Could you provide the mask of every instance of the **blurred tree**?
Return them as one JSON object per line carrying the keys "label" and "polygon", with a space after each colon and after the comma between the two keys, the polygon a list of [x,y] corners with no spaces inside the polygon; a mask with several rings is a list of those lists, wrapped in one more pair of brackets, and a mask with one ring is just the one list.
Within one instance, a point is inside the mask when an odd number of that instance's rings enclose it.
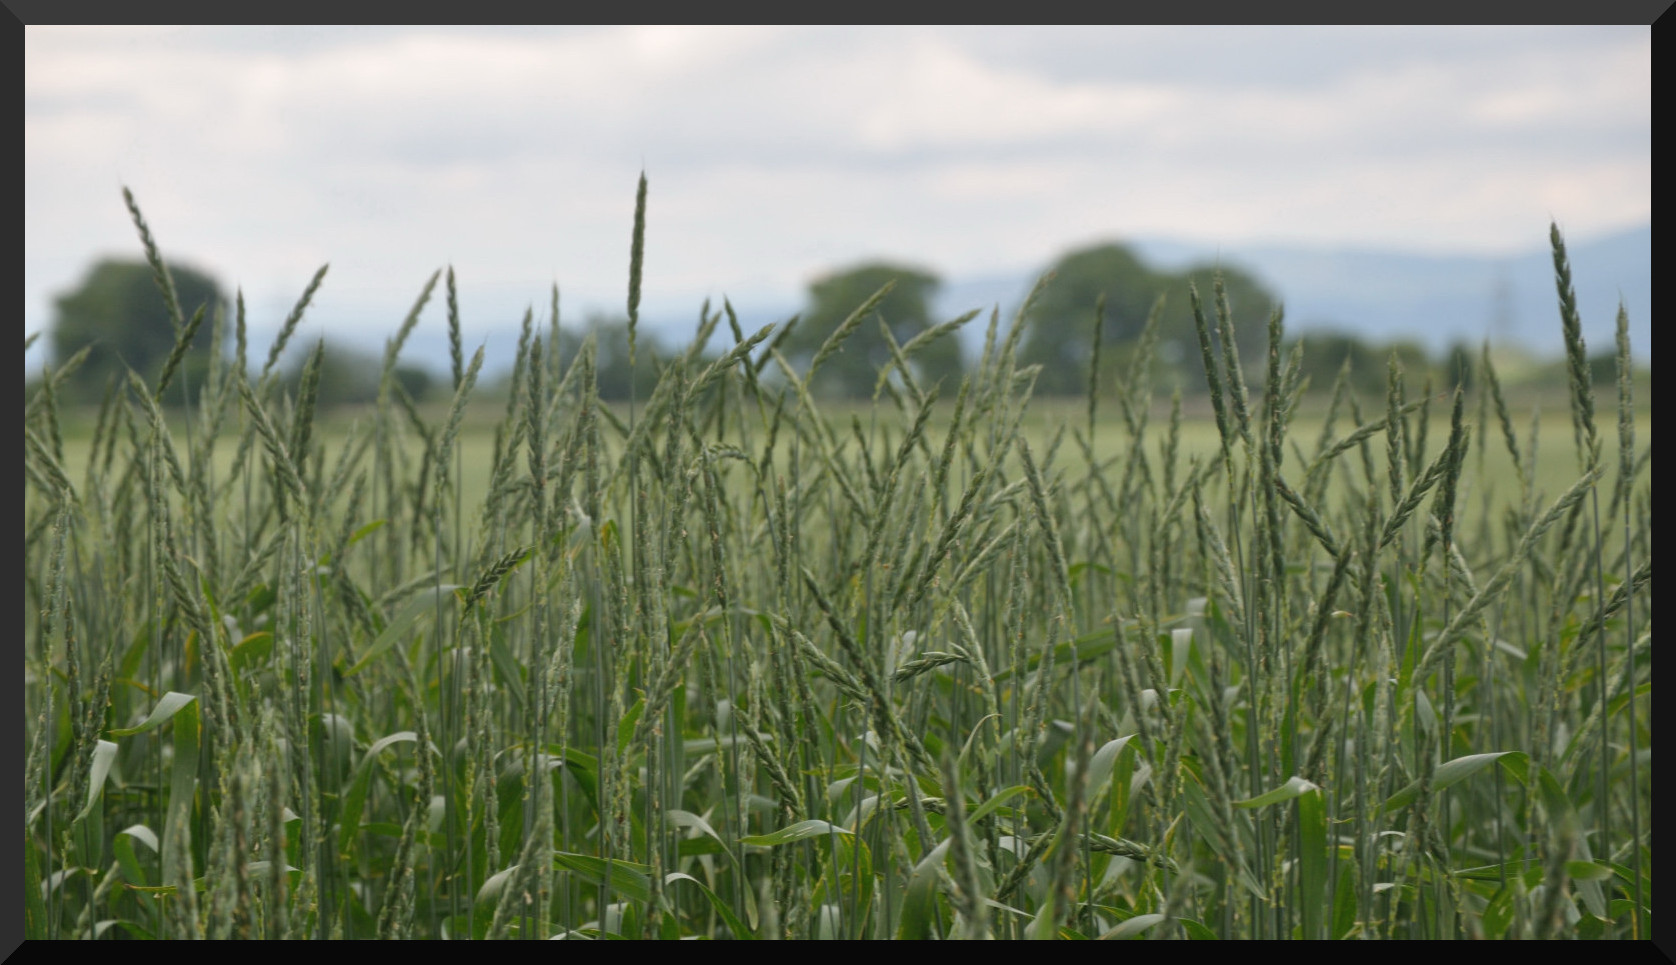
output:
{"label": "blurred tree", "polygon": [[1597,391],[1604,390],[1615,390],[1617,383],[1617,359],[1615,353],[1609,351],[1596,354],[1587,358],[1592,387]]}
{"label": "blurred tree", "polygon": [[[60,364],[85,347],[91,346],[87,361],[74,376],[71,391],[84,398],[101,391],[110,378],[130,368],[148,381],[157,377],[177,338],[174,322],[146,262],[108,259],[97,262],[77,289],[56,298],[57,316],[51,333],[55,358]],[[186,267],[170,266],[181,310],[187,320],[202,305],[207,315],[196,336],[171,395],[189,386],[194,391],[204,383],[216,325],[225,325],[224,298],[217,282],[207,274]]]}
{"label": "blurred tree", "polygon": [[1346,360],[1350,365],[1348,380],[1351,389],[1361,396],[1383,396],[1387,383],[1387,349],[1369,343],[1353,334],[1340,331],[1309,331],[1287,345],[1287,352],[1298,341],[1303,341],[1304,348],[1301,374],[1309,379],[1309,390],[1313,392],[1329,392]]}
{"label": "blurred tree", "polygon": [[[1054,277],[1036,303],[1020,354],[1021,364],[1043,364],[1036,391],[1047,394],[1077,394],[1087,391],[1095,309],[1102,293],[1105,297],[1102,336],[1102,385],[1112,387],[1125,371],[1158,295],[1165,297],[1154,355],[1153,375],[1175,375],[1188,387],[1203,386],[1201,355],[1188,294],[1189,281],[1197,286],[1214,336],[1215,324],[1214,266],[1199,265],[1179,274],[1152,271],[1126,245],[1106,244],[1071,252],[1053,266]],[[1222,274],[1235,325],[1235,336],[1242,358],[1248,363],[1257,358],[1266,342],[1267,318],[1276,300],[1257,279],[1237,269],[1222,268]]]}
{"label": "blurred tree", "polygon": [[1448,351],[1441,374],[1445,385],[1451,388],[1458,384],[1463,391],[1469,391],[1473,388],[1476,368],[1478,361],[1478,351],[1462,342],[1455,342]]}
{"label": "blurred tree", "polygon": [[1454,385],[1450,378],[1441,378],[1433,370],[1433,359],[1422,344],[1409,340],[1401,340],[1376,347],[1381,368],[1381,374],[1377,390],[1382,396],[1388,386],[1388,364],[1391,356],[1395,356],[1403,372],[1407,396],[1412,399],[1418,396],[1428,378],[1432,379],[1434,390],[1441,385]]}
{"label": "blurred tree", "polygon": [[637,330],[634,362],[631,372],[627,322],[625,318],[595,314],[589,316],[584,331],[560,327],[558,373],[566,372],[580,350],[585,335],[591,331],[597,339],[596,374],[599,398],[609,401],[626,401],[632,396],[645,400],[655,386],[667,357],[659,340],[643,326]]}
{"label": "blurred tree", "polygon": [[[784,347],[788,358],[806,366],[825,341],[849,315],[888,282],[896,285],[876,308],[874,315],[885,320],[898,344],[903,344],[933,325],[929,303],[941,283],[935,275],[896,264],[867,263],[827,275],[810,284],[808,308]],[[811,390],[829,396],[871,397],[880,369],[891,361],[891,353],[875,319],[867,318],[850,335],[838,353],[823,361]],[[912,360],[916,377],[926,384],[957,381],[963,368],[958,339],[945,335],[918,350]]]}
{"label": "blurred tree", "polygon": [[[368,404],[376,401],[383,361],[378,354],[341,343],[326,342],[322,353],[317,405],[323,409],[346,405]],[[435,381],[431,372],[420,366],[399,364],[393,372],[394,379],[416,401],[424,401]],[[299,388],[302,372],[312,345],[292,355],[287,367],[284,381],[288,390],[295,394]]]}

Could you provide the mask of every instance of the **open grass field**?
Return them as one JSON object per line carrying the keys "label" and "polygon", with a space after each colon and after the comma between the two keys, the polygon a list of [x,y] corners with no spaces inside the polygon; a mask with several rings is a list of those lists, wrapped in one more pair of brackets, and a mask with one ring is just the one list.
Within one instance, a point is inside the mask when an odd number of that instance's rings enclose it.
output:
{"label": "open grass field", "polygon": [[[1532,479],[1537,499],[1556,496],[1576,480],[1568,399],[1562,394],[1526,400],[1524,411],[1511,411],[1523,446],[1531,446],[1534,419],[1536,459]],[[467,409],[456,439],[460,466],[455,478],[462,506],[480,506],[489,493],[494,465],[496,416],[504,413],[503,405],[478,400]],[[1516,504],[1521,496],[1520,471],[1499,435],[1499,427],[1491,426],[1496,438],[1473,437],[1470,458],[1473,470],[1464,481],[1460,497],[1490,502],[1489,518]],[[1056,432],[1087,421],[1087,399],[1033,399],[1020,422],[1020,431],[1038,450],[1053,447]],[[370,406],[318,412],[313,432],[328,463],[353,445],[364,427],[377,419],[377,409]],[[1206,398],[1186,399],[1179,427],[1178,459],[1214,459],[1220,448],[1220,436]],[[63,466],[70,479],[86,479],[98,410],[89,408],[62,413]],[[1132,443],[1113,399],[1104,405],[1091,449],[1102,464],[1124,457]],[[1326,398],[1305,396],[1289,425],[1289,435],[1298,440],[1318,440],[1325,423]],[[212,472],[224,476],[235,467],[239,438],[236,426],[224,426],[213,454]],[[1161,396],[1153,400],[1147,441],[1160,455],[1167,440],[1170,400]],[[1650,451],[1652,421],[1649,401],[1639,397],[1633,430],[1637,459]],[[871,404],[834,400],[822,406],[822,413],[844,425],[853,417],[871,420],[874,414]],[[1429,410],[1427,432],[1433,440],[1448,434],[1448,396],[1440,392]],[[409,422],[393,441],[411,461],[425,458],[425,442]],[[933,434],[946,433],[955,407],[952,399],[941,399],[932,405],[926,429]],[[447,420],[449,404],[439,401],[416,408],[426,426]],[[164,410],[170,432],[183,439],[188,429],[178,410]],[[1615,406],[1613,391],[1596,391],[1596,407]],[[610,405],[620,422],[629,419],[627,405]],[[1342,476],[1332,477],[1328,492],[1337,497]],[[475,537],[479,521],[468,517],[464,522]],[[1076,447],[1075,438],[1067,436],[1058,447]],[[1282,470],[1298,465],[1295,455],[1290,454]],[[1418,413],[1412,413],[1411,430],[1418,431]],[[1362,400],[1363,409],[1373,408],[1373,400]],[[608,449],[614,440],[601,440]]]}
{"label": "open grass field", "polygon": [[1091,403],[1032,399],[1033,372],[1014,363],[1023,321],[993,323],[982,360],[961,385],[921,386],[900,363],[877,404],[824,403],[803,387],[873,307],[864,303],[801,371],[778,355],[775,330],[744,334],[718,311],[633,409],[600,405],[588,349],[561,371],[531,325],[507,401],[475,401],[476,362],[458,353],[451,405],[411,408],[389,377],[419,307],[392,341],[379,404],[350,418],[316,419],[308,377],[295,398],[277,389],[271,371],[216,370],[197,407],[165,415],[159,385],[136,382],[96,413],[59,412],[49,391],[26,406],[25,921],[32,938],[1650,938],[1652,925],[1650,418],[1614,387],[1577,384],[1533,425],[1479,378],[1473,392],[1424,400],[1393,370],[1388,399],[1300,401],[1287,359],[1272,351],[1257,391],[1215,348],[1231,342],[1227,312],[1208,291],[1200,315],[1211,401],[1178,421],[1137,374]]}

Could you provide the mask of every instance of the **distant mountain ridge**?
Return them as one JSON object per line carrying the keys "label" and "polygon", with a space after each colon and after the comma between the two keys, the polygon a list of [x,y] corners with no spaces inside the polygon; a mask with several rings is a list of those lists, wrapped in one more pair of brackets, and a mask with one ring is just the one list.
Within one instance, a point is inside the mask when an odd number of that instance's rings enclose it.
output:
{"label": "distant mountain ridge", "polygon": [[[1220,262],[1252,272],[1282,299],[1290,332],[1341,330],[1373,341],[1414,340],[1439,353],[1455,342],[1513,342],[1534,355],[1557,355],[1563,351],[1551,254],[1545,245],[1511,257],[1459,255],[1436,256],[1367,249],[1260,245],[1223,250]],[[1591,353],[1613,351],[1616,313],[1620,297],[1628,311],[1633,350],[1641,360],[1651,360],[1651,225],[1567,246],[1584,334]],[[1022,273],[950,280],[938,298],[938,316],[954,316],[973,307],[1000,304],[1004,314],[1016,309],[1036,277]],[[1143,261],[1158,270],[1178,271],[1192,264],[1218,261],[1218,251],[1203,244],[1163,239],[1139,239],[1129,243]]]}

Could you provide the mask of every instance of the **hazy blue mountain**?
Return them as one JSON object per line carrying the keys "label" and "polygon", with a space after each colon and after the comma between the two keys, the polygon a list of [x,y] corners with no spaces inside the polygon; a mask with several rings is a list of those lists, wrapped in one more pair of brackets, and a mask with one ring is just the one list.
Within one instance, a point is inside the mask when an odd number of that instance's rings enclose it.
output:
{"label": "hazy blue mountain", "polygon": [[[1376,251],[1328,250],[1275,246],[1228,252],[1227,261],[1246,265],[1274,286],[1286,303],[1288,320],[1295,329],[1340,328],[1375,339],[1410,338],[1438,350],[1459,339],[1513,341],[1540,355],[1562,351],[1552,257],[1546,245],[1511,258],[1422,256]],[[1616,312],[1621,297],[1629,312],[1632,340],[1638,355],[1650,358],[1651,306],[1651,225],[1568,247],[1586,340],[1594,351],[1611,349]],[[1186,246],[1144,242],[1139,246],[1148,259],[1173,268],[1204,257]]]}
{"label": "hazy blue mountain", "polygon": [[[1194,263],[1220,261],[1250,270],[1271,287],[1285,302],[1289,329],[1298,333],[1335,328],[1375,340],[1412,339],[1438,352],[1459,339],[1475,344],[1483,338],[1517,343],[1534,354],[1553,355],[1563,352],[1551,256],[1545,244],[1513,257],[1415,255],[1391,251],[1270,246],[1218,251],[1204,244],[1146,238],[1132,243],[1144,260],[1163,270],[1178,270]],[[1616,310],[1621,297],[1628,310],[1635,353],[1642,359],[1651,359],[1651,229],[1649,225],[1569,246],[1585,339],[1592,352],[1612,350]],[[1033,272],[950,280],[938,300],[939,315],[952,316],[972,307],[1000,304],[1006,320],[1034,282]],[[981,336],[980,326],[968,331],[968,346]]]}

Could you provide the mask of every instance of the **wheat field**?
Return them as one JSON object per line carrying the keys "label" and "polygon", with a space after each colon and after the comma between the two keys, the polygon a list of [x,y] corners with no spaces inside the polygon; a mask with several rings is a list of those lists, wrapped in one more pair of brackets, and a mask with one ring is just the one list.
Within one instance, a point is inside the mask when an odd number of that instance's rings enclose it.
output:
{"label": "wheat field", "polygon": [[[1555,230],[1556,342],[1570,360],[1571,394],[1539,417],[1510,409],[1484,353],[1472,391],[1416,385],[1393,363],[1386,398],[1360,399],[1338,384],[1322,412],[1297,420],[1303,390],[1278,311],[1256,366],[1226,357],[1232,316],[1219,290],[1194,293],[1211,420],[1154,405],[1147,330],[1127,377],[1071,406],[1032,401],[1035,370],[1015,363],[1031,312],[972,314],[897,346],[870,405],[836,404],[810,395],[811,377],[872,314],[881,294],[859,306],[807,362],[783,356],[789,322],[746,333],[724,302],[629,407],[600,404],[591,341],[569,365],[556,364],[557,310],[526,316],[507,401],[481,400],[482,355],[463,346],[453,273],[433,275],[388,344],[377,406],[328,432],[317,418],[318,348],[293,393],[277,369],[324,275],[316,275],[260,367],[228,364],[249,354],[242,300],[208,380],[183,412],[159,405],[202,318],[182,311],[149,228],[130,198],[142,245],[179,325],[179,349],[156,377],[115,384],[96,413],[72,414],[55,397],[70,359],[25,403],[25,928],[35,938],[1158,939],[1646,938],[1651,936],[1650,428],[1632,397],[1627,321],[1619,315],[1619,383],[1591,386],[1563,240]],[[445,410],[418,407],[391,378],[404,343],[427,311],[447,317],[453,398]],[[958,385],[920,383],[913,354],[965,325],[985,326],[981,359]],[[641,182],[628,272],[629,331],[637,324],[646,195]]]}

